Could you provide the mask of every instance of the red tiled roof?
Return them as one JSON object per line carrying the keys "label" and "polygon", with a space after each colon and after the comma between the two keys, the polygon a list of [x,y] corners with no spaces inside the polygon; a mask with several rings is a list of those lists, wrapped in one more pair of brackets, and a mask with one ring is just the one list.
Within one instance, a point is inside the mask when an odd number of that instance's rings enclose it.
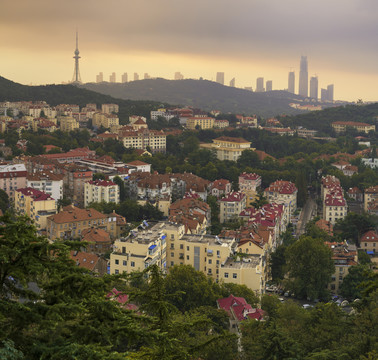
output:
{"label": "red tiled roof", "polygon": [[375,231],[371,230],[362,235],[360,242],[378,242],[378,235]]}
{"label": "red tiled roof", "polygon": [[111,181],[103,180],[92,180],[87,182],[89,183],[89,184],[97,186],[105,186],[103,187],[113,186],[117,185],[117,184]]}
{"label": "red tiled roof", "polygon": [[75,261],[77,266],[85,268],[92,271],[94,270],[100,258],[96,255],[92,253],[80,252],[75,251],[71,251],[70,254],[70,258],[74,261]]}
{"label": "red tiled roof", "polygon": [[245,194],[241,192],[237,192],[233,191],[219,201],[226,202],[239,202],[243,200],[246,196]]}
{"label": "red tiled roof", "polygon": [[25,196],[29,196],[29,197],[33,198],[33,201],[39,201],[54,200],[50,195],[36,189],[29,187],[28,188],[24,188],[18,189],[16,191],[21,193]]}

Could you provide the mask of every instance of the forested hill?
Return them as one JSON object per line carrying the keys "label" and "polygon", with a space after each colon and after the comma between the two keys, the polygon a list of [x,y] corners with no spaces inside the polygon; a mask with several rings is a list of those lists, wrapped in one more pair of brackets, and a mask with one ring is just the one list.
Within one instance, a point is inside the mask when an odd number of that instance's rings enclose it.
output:
{"label": "forested hill", "polygon": [[120,109],[119,115],[121,120],[128,119],[128,115],[141,115],[149,117],[150,111],[155,109],[162,105],[160,102],[150,101],[138,101],[117,99],[113,97],[71,85],[56,85],[34,86],[28,86],[13,82],[0,76],[0,101],[39,101],[43,100],[52,106],[59,104],[77,104],[82,107],[89,103],[95,103],[98,105],[105,103],[115,103],[119,105]]}
{"label": "forested hill", "polygon": [[136,81],[125,83],[87,83],[82,87],[101,93],[124,99],[143,100],[152,100],[180,104],[184,106],[191,106],[209,111],[212,110],[219,110],[225,113],[233,113],[256,114],[260,116],[267,117],[275,116],[279,114],[297,114],[302,112],[293,108],[288,105],[301,99],[301,97],[291,94],[286,91],[274,91],[262,93],[257,93],[242,89],[225,86],[211,81],[190,79],[180,80],[168,80],[159,78]]}
{"label": "forested hill", "polygon": [[328,108],[321,111],[314,111],[309,113],[296,115],[296,116],[281,117],[280,120],[285,126],[290,126],[292,129],[300,125],[309,129],[314,129],[328,134],[331,129],[331,123],[337,121],[347,121],[362,122],[372,124],[377,124],[378,118],[378,102],[373,104],[363,105],[347,105],[338,107]]}

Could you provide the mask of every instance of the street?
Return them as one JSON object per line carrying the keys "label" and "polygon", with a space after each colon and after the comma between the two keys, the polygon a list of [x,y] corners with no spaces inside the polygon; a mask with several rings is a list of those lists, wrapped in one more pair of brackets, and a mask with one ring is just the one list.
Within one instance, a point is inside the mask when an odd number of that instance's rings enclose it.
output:
{"label": "street", "polygon": [[316,214],[316,203],[313,198],[309,197],[306,202],[300,214],[296,228],[296,237],[298,237],[302,235],[305,231],[305,227],[308,221],[310,221]]}

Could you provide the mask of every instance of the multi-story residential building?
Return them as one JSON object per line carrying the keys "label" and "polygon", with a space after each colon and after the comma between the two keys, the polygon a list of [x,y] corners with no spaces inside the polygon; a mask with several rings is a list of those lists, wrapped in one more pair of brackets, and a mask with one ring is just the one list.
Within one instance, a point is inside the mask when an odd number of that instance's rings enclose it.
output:
{"label": "multi-story residential building", "polygon": [[261,176],[257,174],[253,173],[245,173],[245,172],[239,175],[239,191],[243,192],[246,196],[247,200],[246,206],[248,207],[252,206],[252,204],[256,197],[258,188],[260,188],[262,180]]}
{"label": "multi-story residential building", "polygon": [[156,153],[160,152],[165,153],[166,149],[166,136],[163,131],[153,130],[142,128],[138,130],[133,130],[125,129],[127,130],[121,128],[119,131],[119,137],[123,143],[126,148],[132,148],[145,150],[150,149],[152,153]]}
{"label": "multi-story residential building", "polygon": [[358,258],[356,246],[347,244],[346,242],[342,243],[333,242],[333,243],[326,242],[326,244],[332,251],[332,258],[334,262],[335,268],[335,272],[332,276],[331,281],[328,286],[330,290],[334,293],[338,294],[341,285],[344,279],[349,272],[350,267],[357,265]]}
{"label": "multi-story residential building", "polygon": [[14,164],[12,165],[0,165],[0,189],[4,190],[7,194],[10,200],[14,199],[15,190],[26,187],[26,179],[27,173],[26,168],[24,164]]}
{"label": "multi-story residential building", "polygon": [[192,117],[187,119],[186,124],[187,129],[192,130],[194,130],[198,128],[203,130],[206,129],[212,129],[214,126],[214,118],[210,117]]}
{"label": "multi-story residential building", "polygon": [[323,219],[328,220],[333,226],[337,220],[342,219],[347,215],[347,203],[343,195],[343,191],[340,185],[339,179],[334,176],[327,176],[322,178],[321,183],[321,196],[323,203]]}
{"label": "multi-story residential building", "polygon": [[119,105],[115,104],[102,104],[102,112],[105,113],[110,114],[114,113],[118,113],[119,111]]}
{"label": "multi-story residential building", "polygon": [[212,144],[200,144],[200,148],[201,147],[209,149],[214,149],[216,152],[218,160],[228,160],[237,161],[241,154],[245,150],[250,149],[251,142],[244,140],[246,139],[223,136],[218,138],[214,139]]}
{"label": "multi-story residential building", "polygon": [[86,207],[93,202],[98,203],[105,202],[109,203],[109,202],[119,204],[119,187],[115,182],[103,180],[99,180],[93,181],[92,180],[84,183],[84,207]]}
{"label": "multi-story residential building", "polygon": [[298,191],[295,185],[288,181],[278,180],[272,183],[271,183],[269,187],[264,190],[264,195],[269,202],[274,202],[278,204],[284,204],[288,211],[289,219],[290,221],[290,216],[294,213],[297,207],[297,193]]}
{"label": "multi-story residential building", "polygon": [[35,223],[38,230],[42,230],[46,229],[47,218],[57,212],[56,201],[50,195],[35,189],[27,187],[29,188],[23,188],[15,190],[15,200],[14,205],[16,213],[28,215]]}
{"label": "multi-story residential building", "polygon": [[169,222],[147,223],[145,220],[142,225],[131,231],[130,235],[125,239],[116,240],[114,245],[115,249],[110,258],[110,274],[142,270],[151,265],[156,263],[163,271],[169,269],[169,267],[180,264],[193,266],[198,271],[203,272],[217,281],[219,280],[219,270],[221,265],[233,252],[235,245],[235,240],[232,238],[220,238],[210,235],[185,235],[185,226]]}
{"label": "multi-story residential building", "polygon": [[155,263],[163,271],[167,271],[167,238],[171,236],[178,237],[181,229],[182,232],[183,227],[174,224],[166,223],[147,223],[145,220],[142,225],[131,231],[129,236],[126,238],[117,239],[114,244],[114,250],[110,257],[110,274],[117,274],[125,272],[130,273],[134,271],[142,271]]}
{"label": "multi-story residential building", "polygon": [[209,184],[210,194],[210,195],[214,196],[218,198],[228,195],[231,191],[231,184],[229,180],[223,179],[218,179],[220,180],[216,180]]}
{"label": "multi-story residential building", "polygon": [[118,116],[112,113],[103,113],[97,112],[93,114],[92,121],[92,125],[95,127],[100,127],[109,128],[120,125],[119,124],[119,120]]}
{"label": "multi-story residential building", "polygon": [[241,192],[231,192],[226,196],[219,201],[220,205],[220,222],[223,223],[237,218],[240,213],[246,206],[246,195]]}
{"label": "multi-story residential building", "polygon": [[229,121],[227,120],[220,119],[218,120],[214,120],[214,128],[221,129],[223,129],[229,127]]}
{"label": "multi-story residential building", "polygon": [[337,133],[345,132],[347,128],[348,127],[349,127],[353,128],[359,132],[362,132],[367,134],[370,131],[375,131],[375,125],[367,124],[367,123],[348,121],[336,121],[331,124],[332,127],[335,131]]}
{"label": "multi-story residential building", "polygon": [[364,211],[368,212],[370,204],[373,204],[377,199],[378,201],[378,186],[375,186],[365,189],[364,194]]}
{"label": "multi-story residential building", "polygon": [[151,111],[150,114],[151,120],[156,120],[159,118],[157,117],[162,117],[166,119],[168,121],[174,117],[176,116],[173,114],[172,114],[165,109],[159,109],[155,111]]}
{"label": "multi-story residential building", "polygon": [[351,188],[349,188],[347,192],[348,196],[358,202],[363,202],[363,193],[359,188],[355,187]]}
{"label": "multi-story residential building", "polygon": [[66,196],[72,200],[74,204],[82,206],[84,205],[84,184],[87,182],[92,180],[93,176],[93,172],[89,170],[85,167],[74,164],[68,164],[65,166],[64,183],[64,192]]}
{"label": "multi-story residential building", "polygon": [[63,132],[69,132],[79,128],[79,123],[75,118],[68,116],[59,116],[58,119],[60,126],[60,130]]}
{"label": "multi-story residential building", "polygon": [[57,201],[63,198],[63,182],[64,174],[56,174],[51,171],[39,171],[34,173],[27,175],[26,182],[26,186],[36,189],[50,195],[51,197]]}
{"label": "multi-story residential building", "polygon": [[58,238],[65,239],[72,239],[79,238],[83,230],[91,228],[99,228],[108,232],[113,239],[117,231],[115,226],[111,227],[116,223],[116,220],[112,221],[114,217],[108,216],[92,208],[87,209],[83,209],[76,207],[73,204],[65,207],[58,213],[47,218],[47,236],[50,240],[54,240]]}

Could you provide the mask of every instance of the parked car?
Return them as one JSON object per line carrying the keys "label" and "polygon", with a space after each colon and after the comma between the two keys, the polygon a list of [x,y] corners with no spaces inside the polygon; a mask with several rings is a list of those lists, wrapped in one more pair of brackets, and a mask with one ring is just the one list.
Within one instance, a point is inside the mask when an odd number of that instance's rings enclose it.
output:
{"label": "parked car", "polygon": [[313,305],[309,304],[303,304],[302,308],[303,307],[305,309],[309,309],[313,307]]}

